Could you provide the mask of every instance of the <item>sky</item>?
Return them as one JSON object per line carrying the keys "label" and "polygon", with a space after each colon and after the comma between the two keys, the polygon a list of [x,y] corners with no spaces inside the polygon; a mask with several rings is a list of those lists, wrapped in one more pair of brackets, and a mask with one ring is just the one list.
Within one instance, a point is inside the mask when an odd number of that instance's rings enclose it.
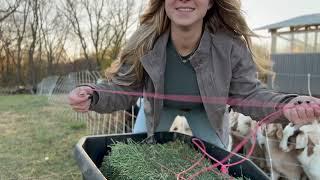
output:
{"label": "sky", "polygon": [[241,0],[242,4],[242,9],[244,10],[245,14],[244,14],[251,29],[278,22],[284,20],[302,15],[317,13],[320,13],[320,0]]}
{"label": "sky", "polygon": [[[249,26],[252,29],[267,25],[299,16],[309,14],[320,13],[320,0],[240,0],[242,4],[242,9]],[[268,47],[270,46],[270,38],[261,38],[254,41],[261,44],[263,44]],[[266,29],[262,31],[256,31],[256,33],[265,37],[271,36]],[[128,38],[134,30],[134,29],[128,31]],[[140,2],[145,2],[148,0],[137,0]]]}
{"label": "sky", "polygon": [[[262,26],[267,25],[302,15],[317,13],[320,13],[320,0],[240,0],[242,4],[242,9],[249,25],[251,29],[257,28]],[[258,31],[257,33],[265,36],[268,35],[267,30],[263,31]]]}
{"label": "sky", "polygon": [[[309,14],[320,13],[320,0],[241,0],[242,6],[242,10],[244,11],[244,15],[250,28],[253,29],[285,20],[299,16]],[[253,38],[254,43],[262,45],[267,48],[270,48],[271,41],[270,34],[267,30],[262,30],[254,32],[266,38]]]}

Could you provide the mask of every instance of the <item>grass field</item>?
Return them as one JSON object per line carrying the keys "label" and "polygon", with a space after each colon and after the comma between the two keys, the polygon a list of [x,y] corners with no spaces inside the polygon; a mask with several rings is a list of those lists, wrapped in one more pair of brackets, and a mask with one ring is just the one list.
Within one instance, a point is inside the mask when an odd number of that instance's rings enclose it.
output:
{"label": "grass field", "polygon": [[80,172],[73,157],[73,152],[74,146],[80,138],[86,134],[86,126],[85,122],[80,122],[72,119],[72,113],[68,106],[63,104],[55,105],[48,103],[47,97],[26,95],[19,95],[15,96],[0,96],[0,180],[15,179],[55,179],[64,179],[68,180],[73,179],[81,179]]}

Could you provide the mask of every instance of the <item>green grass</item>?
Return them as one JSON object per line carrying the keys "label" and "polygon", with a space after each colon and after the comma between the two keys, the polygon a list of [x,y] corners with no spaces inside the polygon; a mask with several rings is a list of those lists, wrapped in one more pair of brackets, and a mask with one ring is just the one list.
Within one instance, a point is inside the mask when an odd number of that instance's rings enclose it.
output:
{"label": "green grass", "polygon": [[55,105],[48,103],[47,97],[26,95],[18,95],[16,96],[0,96],[0,179],[55,179],[81,179],[80,171],[73,157],[73,152],[74,146],[81,137],[86,135],[86,129],[85,122],[80,122],[72,119],[72,113],[66,104]]}

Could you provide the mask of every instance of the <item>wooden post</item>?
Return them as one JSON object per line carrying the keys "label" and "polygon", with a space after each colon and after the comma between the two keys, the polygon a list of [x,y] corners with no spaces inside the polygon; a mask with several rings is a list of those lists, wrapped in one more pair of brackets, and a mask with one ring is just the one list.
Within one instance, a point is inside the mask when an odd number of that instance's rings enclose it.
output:
{"label": "wooden post", "polygon": [[305,27],[304,36],[304,52],[306,53],[311,51],[308,49],[308,28],[309,30],[308,26]]}
{"label": "wooden post", "polygon": [[277,30],[275,29],[271,29],[269,30],[271,33],[271,38],[272,36],[271,45],[271,54],[275,54],[276,53],[277,43]]}
{"label": "wooden post", "polygon": [[[317,47],[320,43],[319,41],[318,43],[318,36],[319,30],[320,32],[319,26],[316,26],[315,36],[314,43],[314,51],[312,52],[317,52],[318,51]],[[320,50],[319,51],[320,53]]]}
{"label": "wooden post", "polygon": [[290,52],[288,53],[293,53],[294,51],[294,43],[295,45],[294,40],[294,27],[290,27],[291,40],[290,41]]}
{"label": "wooden post", "polygon": [[[269,32],[271,32],[271,38],[272,36],[271,43],[271,54],[276,54],[277,52],[277,29],[270,29]],[[273,89],[274,87],[273,76],[269,75],[268,76],[268,81],[267,81],[269,88]]]}

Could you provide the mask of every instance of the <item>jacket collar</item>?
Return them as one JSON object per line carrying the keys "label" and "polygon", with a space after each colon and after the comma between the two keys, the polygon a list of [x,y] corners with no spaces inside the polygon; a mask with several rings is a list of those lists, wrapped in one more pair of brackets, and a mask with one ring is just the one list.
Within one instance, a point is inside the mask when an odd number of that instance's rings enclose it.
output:
{"label": "jacket collar", "polygon": [[[141,62],[144,68],[149,75],[152,80],[157,82],[157,81],[161,80],[160,78],[163,74],[165,70],[166,60],[166,48],[169,36],[170,31],[166,31],[165,33],[161,35],[155,43],[153,49],[148,53],[141,58]],[[194,54],[191,58],[190,61],[194,68],[198,66],[203,63],[206,59],[210,57],[211,37],[210,31],[209,33],[207,29],[205,29],[202,35],[199,45],[198,49],[196,50]]]}
{"label": "jacket collar", "polygon": [[190,62],[194,68],[198,67],[199,65],[205,63],[203,62],[207,62],[207,59],[210,58],[211,46],[211,36],[210,31],[209,33],[207,29],[205,29],[202,35],[199,46],[194,55],[191,57]]}
{"label": "jacket collar", "polygon": [[142,57],[140,61],[141,61],[142,65],[154,83],[155,82],[159,82],[163,76],[165,68],[166,62],[166,47],[168,40],[170,31],[167,31],[159,37],[156,41],[152,50]]}

